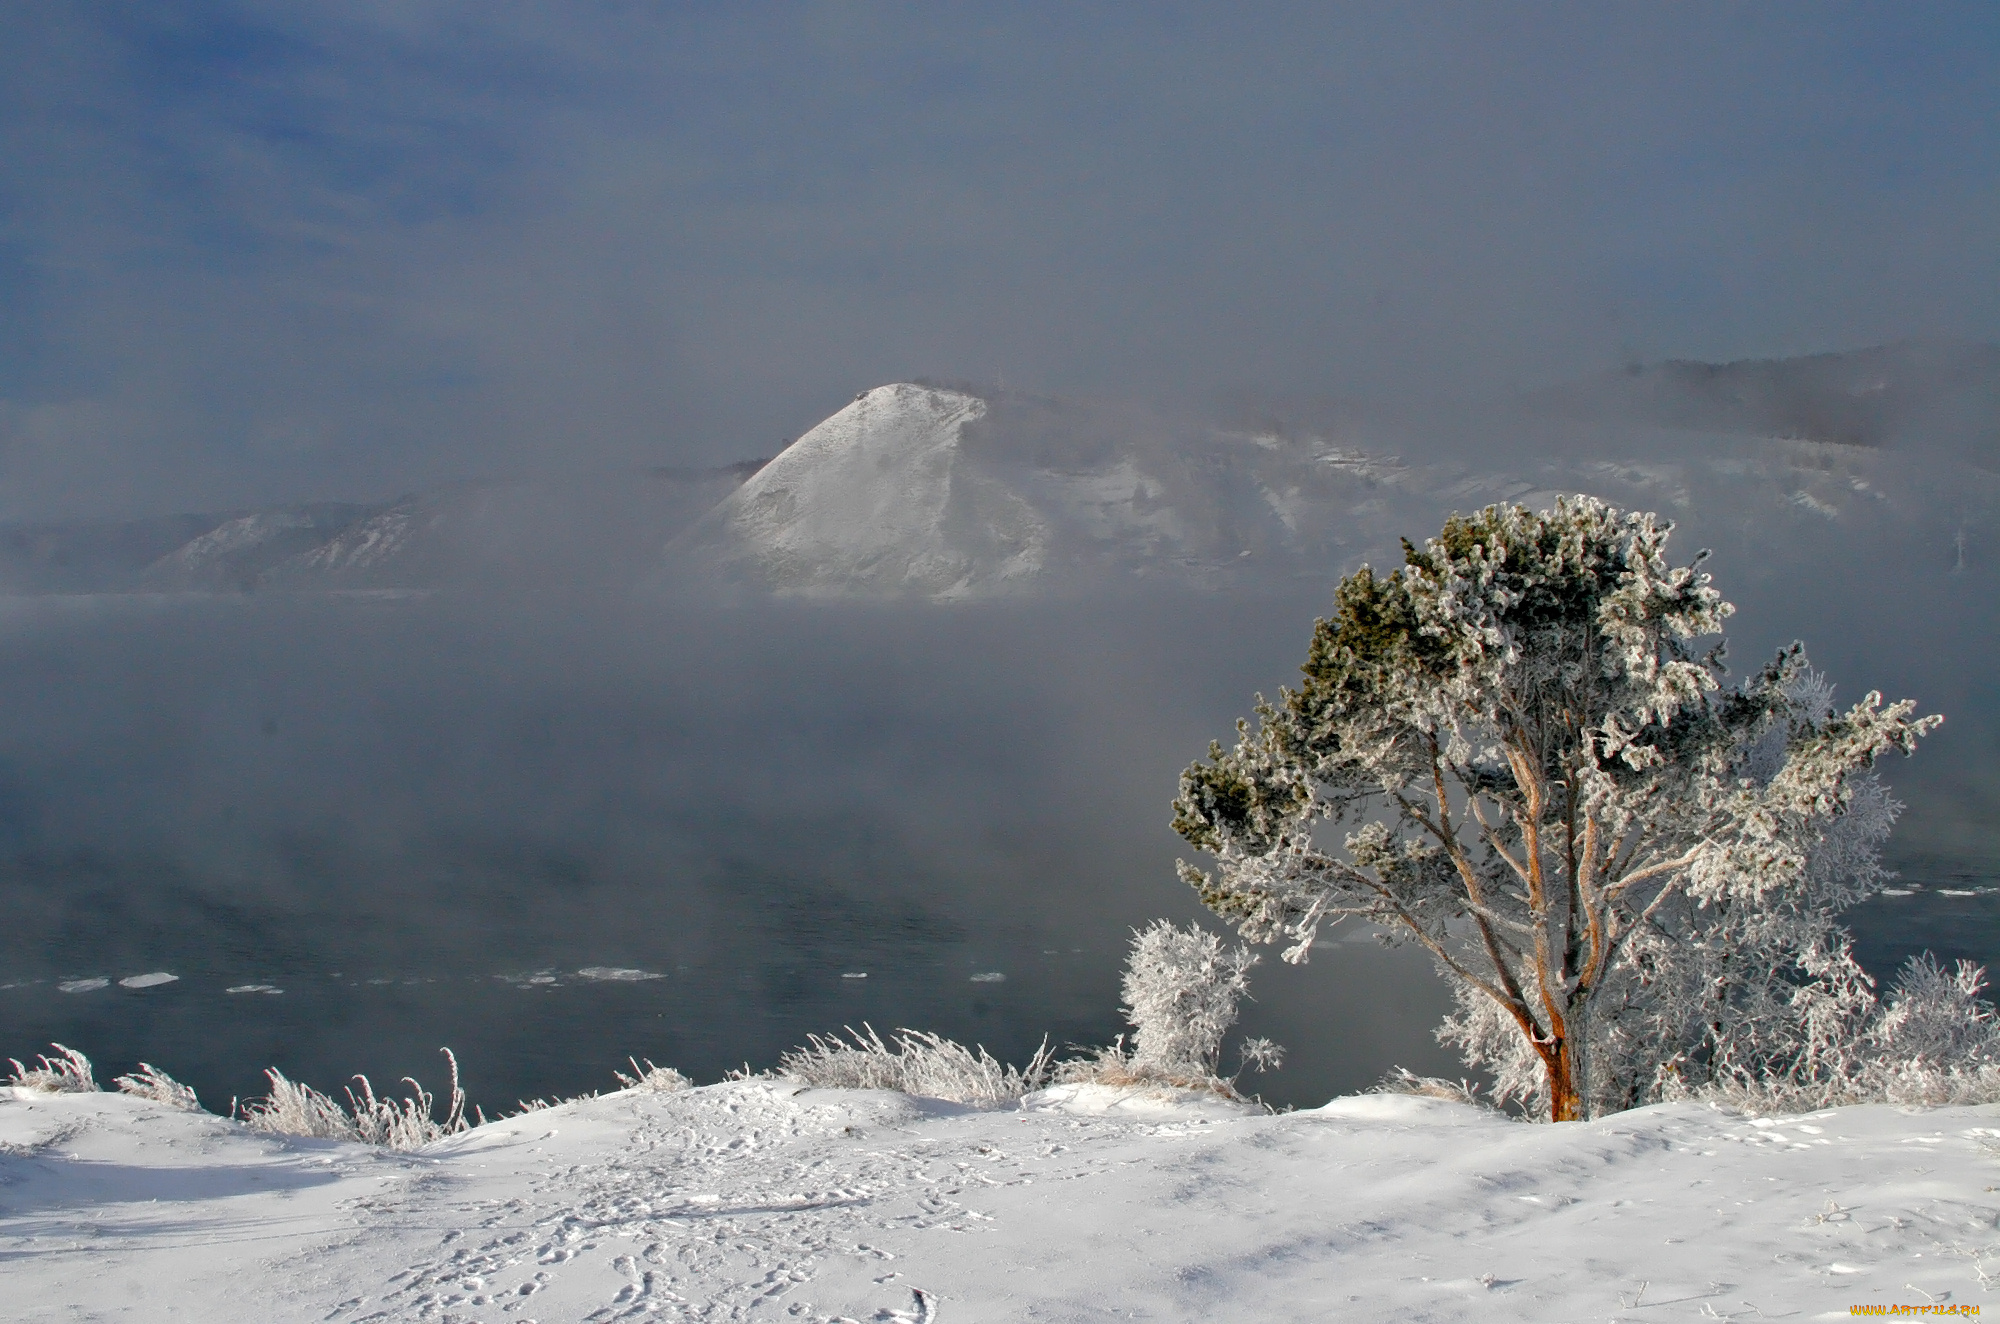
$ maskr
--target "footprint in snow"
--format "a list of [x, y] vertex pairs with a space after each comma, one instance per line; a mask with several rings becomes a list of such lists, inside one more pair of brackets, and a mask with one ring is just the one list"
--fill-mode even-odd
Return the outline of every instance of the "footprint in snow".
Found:
[[936, 1298], [921, 1289], [912, 1289], [913, 1305], [912, 1310], [894, 1310], [886, 1308], [877, 1311], [874, 1318], [880, 1324], [931, 1324], [937, 1318]]

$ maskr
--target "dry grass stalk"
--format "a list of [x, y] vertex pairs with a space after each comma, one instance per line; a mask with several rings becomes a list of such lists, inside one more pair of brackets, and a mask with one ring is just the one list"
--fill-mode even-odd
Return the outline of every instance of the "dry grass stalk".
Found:
[[116, 1078], [113, 1082], [121, 1092], [155, 1101], [183, 1111], [202, 1111], [195, 1091], [149, 1063], [142, 1062], [137, 1072]]
[[859, 1032], [848, 1026], [845, 1037], [810, 1035], [806, 1046], [784, 1054], [777, 1073], [814, 1087], [894, 1090], [913, 1095], [988, 1107], [1013, 1102], [1050, 1081], [1054, 1054], [1046, 1040], [1024, 1068], [1002, 1064], [979, 1045], [969, 1049], [933, 1033], [899, 1029], [890, 1045], [866, 1023]]
[[39, 1067], [26, 1067], [19, 1059], [9, 1059], [14, 1069], [13, 1075], [6, 1083], [14, 1087], [53, 1094], [98, 1092], [100, 1087], [95, 1082], [91, 1064], [86, 1056], [78, 1051], [57, 1043], [50, 1046], [57, 1052], [55, 1057], [39, 1056]]

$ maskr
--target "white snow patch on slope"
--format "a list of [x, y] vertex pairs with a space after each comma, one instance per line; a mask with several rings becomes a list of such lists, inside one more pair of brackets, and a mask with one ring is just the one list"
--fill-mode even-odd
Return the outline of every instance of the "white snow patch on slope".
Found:
[[280, 510], [251, 514], [226, 521], [208, 532], [194, 538], [150, 567], [148, 574], [178, 573], [197, 574], [231, 555], [269, 542], [289, 532], [313, 527], [313, 520], [302, 512]]
[[2000, 1258], [1996, 1107], [1909, 1113], [1878, 1106], [1757, 1120], [1689, 1105], [1658, 1106], [1583, 1125], [1524, 1125], [1446, 1101], [1349, 1098], [1312, 1111], [1269, 1117], [1164, 1094], [1143, 1111], [1073, 1089], [1022, 1109], [982, 1112], [883, 1093], [815, 1090], [756, 1080], [675, 1093], [628, 1091], [506, 1119], [405, 1156], [329, 1141], [286, 1141], [128, 1096], [0, 1093], [0, 1239], [9, 1319], [396, 1320], [570, 1320], [645, 1317], [823, 1321], [934, 1317], [942, 1323], [1118, 1317], [1171, 1321], [1359, 1319], [1510, 1321], [1846, 1317], [1849, 1304], [1983, 1303]]
[[787, 591], [805, 594], [862, 587], [948, 599], [972, 592], [975, 578], [1005, 581], [1038, 571], [1047, 531], [1022, 499], [963, 461], [963, 429], [987, 415], [987, 402], [965, 393], [898, 383], [869, 391], [795, 441], [706, 517], [693, 536], [718, 535], [727, 542], [726, 557], [750, 561], [762, 576]]
[[403, 553], [422, 532], [424, 526], [416, 510], [399, 506], [363, 521], [298, 559], [302, 570], [320, 573], [363, 569], [382, 564]]

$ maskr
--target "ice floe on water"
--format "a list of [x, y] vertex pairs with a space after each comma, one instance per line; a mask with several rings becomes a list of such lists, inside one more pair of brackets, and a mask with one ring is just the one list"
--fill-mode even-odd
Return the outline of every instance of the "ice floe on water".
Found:
[[1007, 979], [1003, 972], [982, 972], [970, 975], [970, 982], [991, 983], [1003, 982]]
[[868, 972], [843, 972], [840, 977], [845, 980], [866, 980], [869, 976]]
[[284, 992], [282, 988], [268, 984], [258, 983], [252, 983], [231, 986], [225, 989], [225, 993], [234, 995], [251, 994], [280, 995]]
[[568, 972], [547, 968], [527, 972], [505, 973], [492, 976], [498, 980], [518, 987], [531, 988], [561, 987], [574, 982], [593, 983], [632, 983], [664, 979], [664, 974], [637, 968], [604, 966], [591, 966]]
[[[117, 980], [119, 986], [129, 989], [146, 989], [180, 981], [179, 976], [165, 971], [155, 971], [123, 977]], [[112, 981], [107, 975], [59, 980], [56, 986], [59, 992], [67, 994], [80, 994], [94, 992], [108, 987]]]

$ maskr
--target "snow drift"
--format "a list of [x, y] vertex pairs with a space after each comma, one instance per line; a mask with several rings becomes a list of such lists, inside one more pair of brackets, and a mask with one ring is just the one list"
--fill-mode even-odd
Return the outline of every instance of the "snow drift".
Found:
[[681, 1091], [632, 1090], [493, 1122], [407, 1155], [337, 1141], [281, 1139], [128, 1095], [0, 1093], [0, 1234], [10, 1319], [195, 1318], [211, 1321], [713, 1319], [960, 1322], [1127, 1317], [1182, 1321], [1305, 1319], [1510, 1320], [1845, 1317], [1853, 1304], [1977, 1306], [2000, 1265], [1994, 1107], [1915, 1113], [1875, 1105], [1770, 1119], [1678, 1103], [1564, 1127], [1520, 1124], [1465, 1105], [1388, 1095], [1337, 1100], [1321, 1109], [1267, 1117], [1206, 1097], [1065, 1086], [1006, 1110], [977, 1110], [890, 1094], [749, 1081]]

